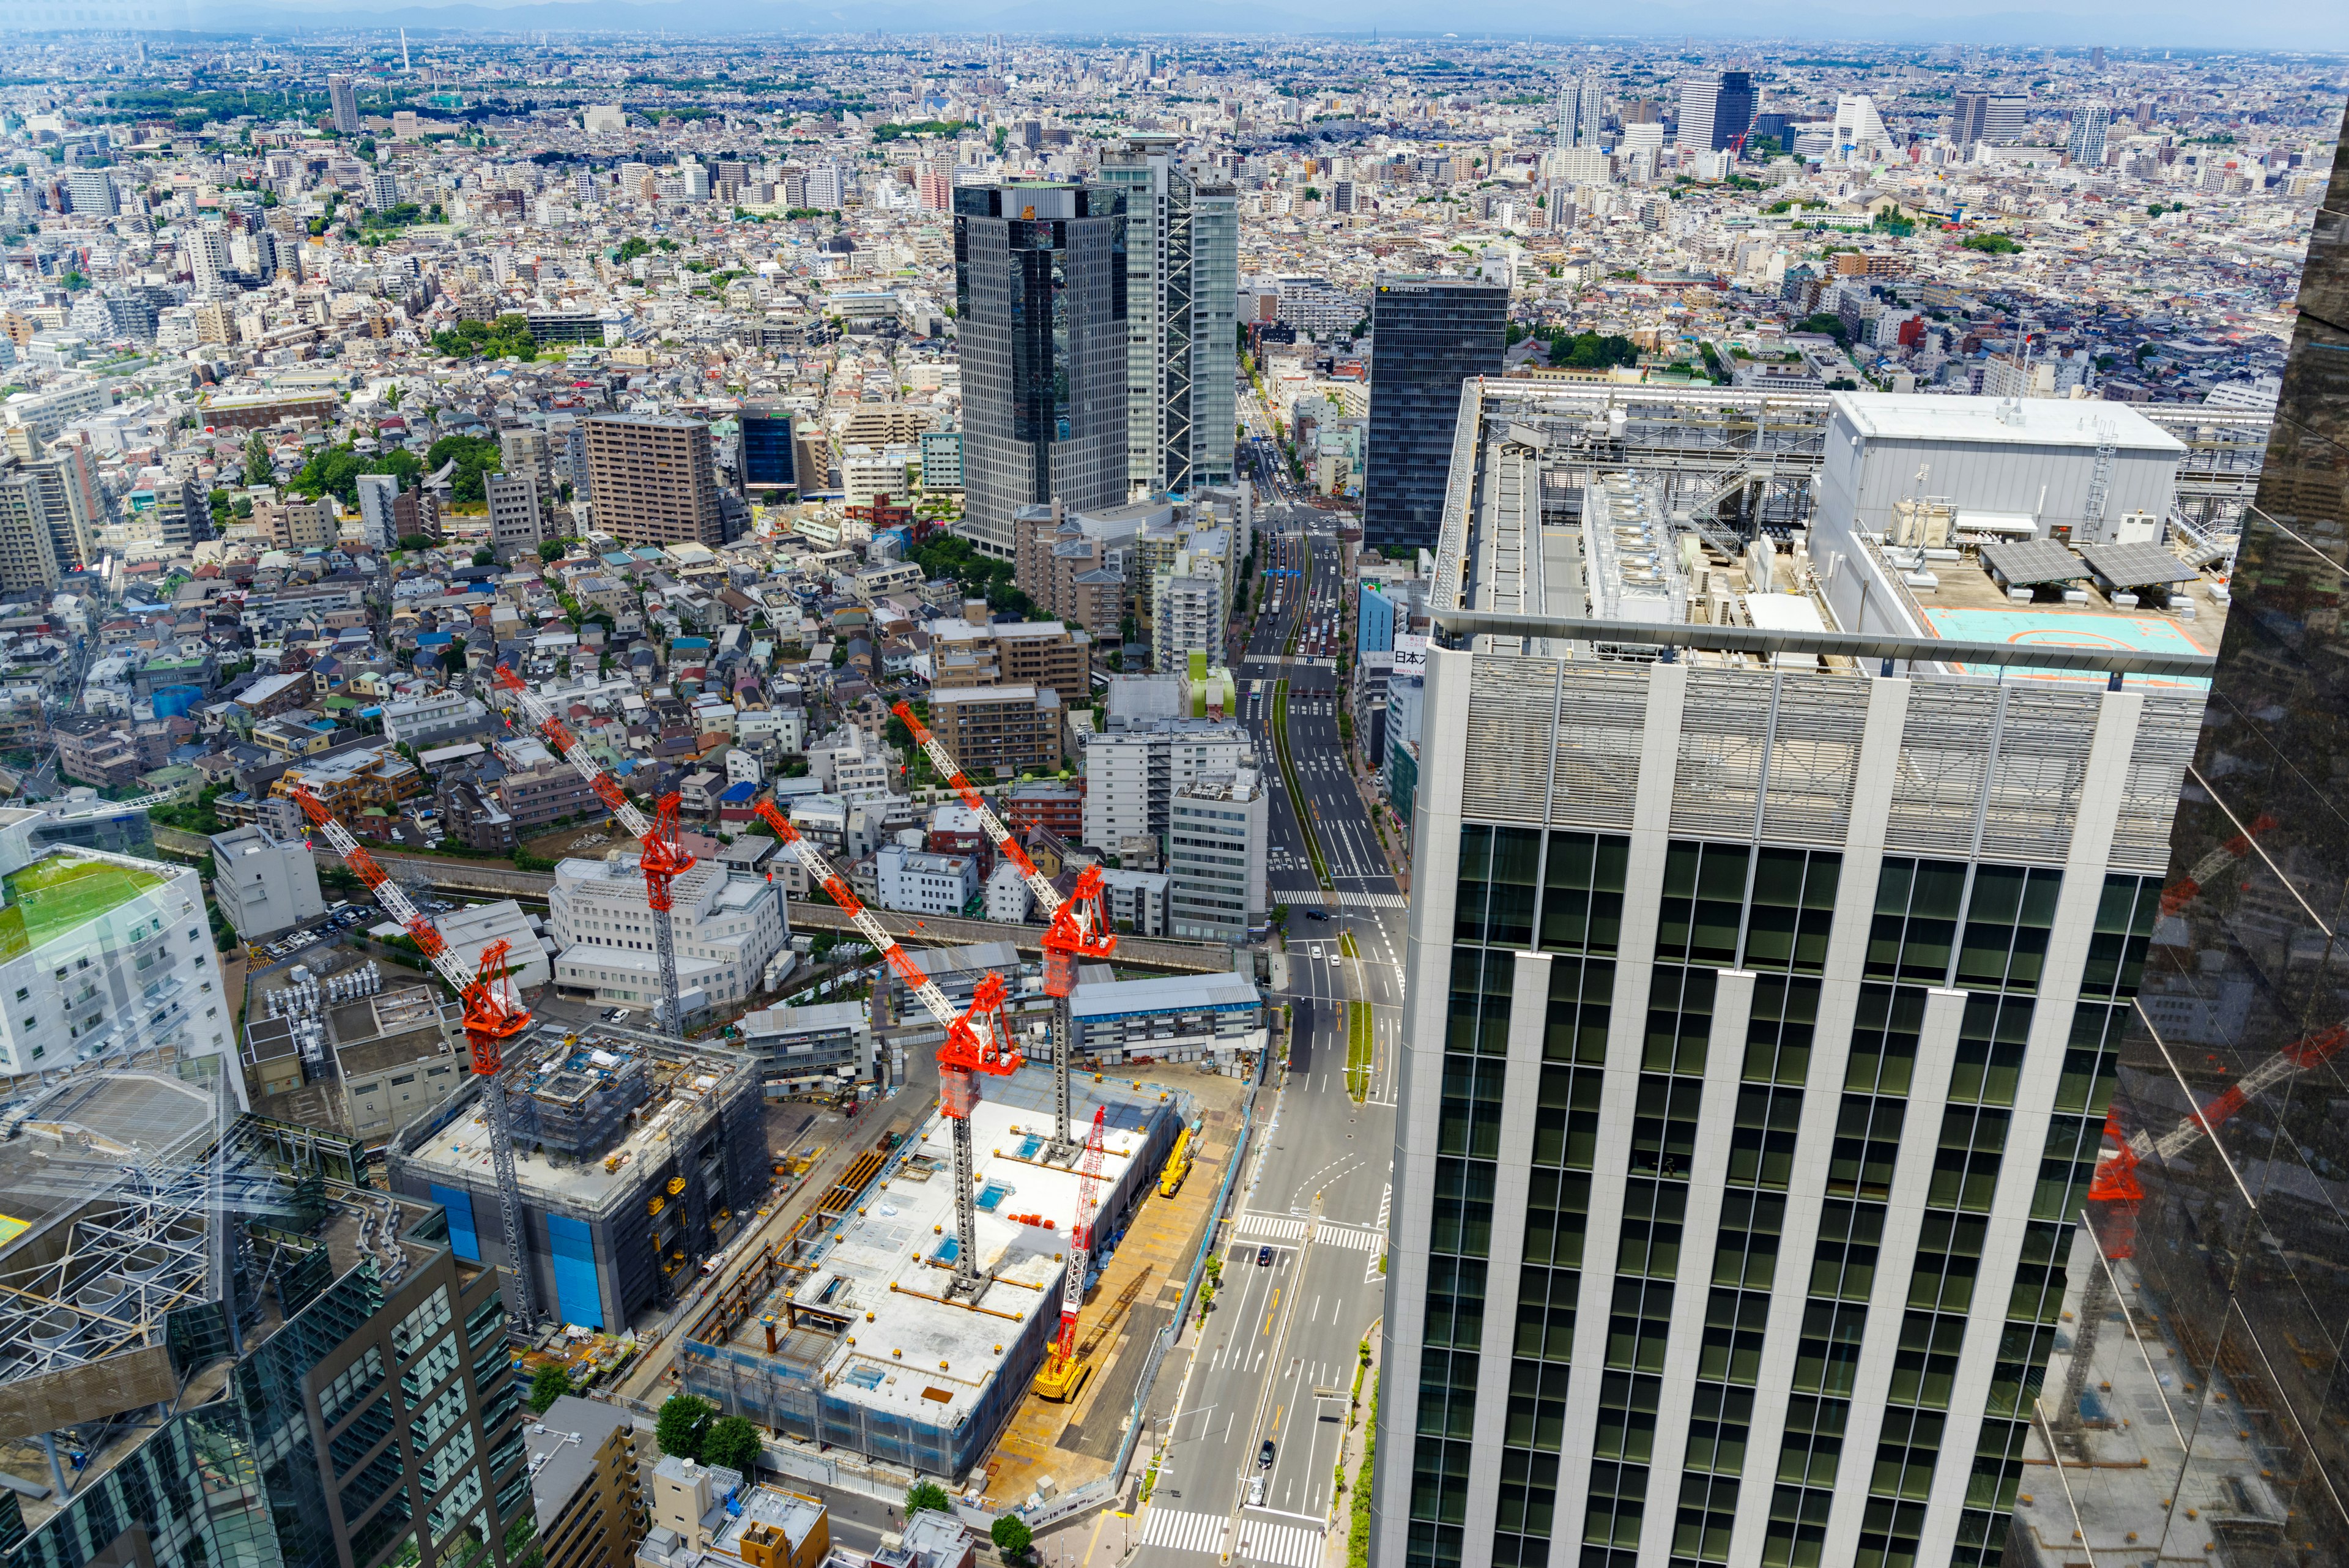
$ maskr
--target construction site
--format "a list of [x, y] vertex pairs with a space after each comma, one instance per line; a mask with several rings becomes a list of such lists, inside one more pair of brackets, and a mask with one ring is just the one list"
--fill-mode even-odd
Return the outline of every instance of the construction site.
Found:
[[[726, 1247], [767, 1193], [771, 1178], [756, 1066], [742, 1054], [703, 1045], [658, 1044], [616, 1033], [574, 1035], [543, 1024], [507, 1050], [506, 1105], [534, 1298], [563, 1324], [621, 1333], [635, 1315], [699, 1282], [701, 1262]], [[510, 1270], [483, 1088], [477, 1080], [394, 1138], [386, 1152], [389, 1183], [395, 1192], [443, 1204], [459, 1256]]]
[[[1026, 1405], [1048, 1406], [1063, 1428], [1076, 1420], [1079, 1402], [1030, 1395], [1061, 1324], [1067, 1268], [1081, 1268], [1093, 1324], [1114, 1329], [1147, 1284], [1154, 1308], [1167, 1273], [1117, 1261], [1138, 1230], [1151, 1233], [1150, 1256], [1164, 1262], [1181, 1251], [1180, 1238], [1157, 1238], [1171, 1205], [1148, 1206], [1177, 1140], [1199, 1112], [1189, 1094], [1145, 1083], [1077, 1083], [1072, 1120], [1102, 1127], [1090, 1250], [1071, 1245], [1081, 1173], [1071, 1159], [1047, 1159], [1055, 1125], [1053, 1074], [1031, 1067], [994, 1082], [968, 1116], [974, 1146], [978, 1291], [967, 1296], [951, 1288], [957, 1257], [950, 1125], [943, 1111], [893, 1152], [870, 1152], [793, 1233], [744, 1271], [690, 1328], [678, 1355], [683, 1387], [785, 1435], [926, 1474], [968, 1477]], [[1121, 1383], [1114, 1369], [1088, 1356], [1075, 1392], [1081, 1398]], [[1217, 1178], [1212, 1170], [1190, 1178], [1204, 1193]], [[1133, 1367], [1121, 1380], [1130, 1396]]]

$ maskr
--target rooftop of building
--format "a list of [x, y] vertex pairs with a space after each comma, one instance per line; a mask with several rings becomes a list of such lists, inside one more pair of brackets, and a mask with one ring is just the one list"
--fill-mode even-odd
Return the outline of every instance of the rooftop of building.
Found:
[[2183, 456], [2186, 445], [2130, 405], [2096, 400], [1971, 397], [1940, 395], [1837, 391], [1828, 395], [1836, 418], [1865, 438], [2097, 448], [2108, 441], [2117, 447]]
[[[734, 1350], [764, 1352], [765, 1318], [775, 1319], [779, 1355], [836, 1397], [922, 1424], [952, 1428], [975, 1410], [1035, 1313], [1057, 1314], [1069, 1229], [1076, 1210], [1078, 1173], [1040, 1158], [1053, 1128], [1050, 1074], [1030, 1066], [1007, 1079], [988, 1079], [970, 1119], [978, 1187], [977, 1266], [994, 1279], [975, 1306], [943, 1300], [956, 1251], [951, 1130], [944, 1115], [933, 1114], [891, 1172], [767, 1300], [739, 1319], [730, 1340]], [[1171, 1095], [1150, 1086], [1082, 1082], [1073, 1086], [1072, 1123], [1089, 1124], [1096, 1106], [1105, 1110], [1102, 1179], [1113, 1189], [1143, 1147], [1154, 1116], [1174, 1114]]]
[[1071, 993], [1071, 1013], [1080, 1019], [1110, 1019], [1137, 1014], [1207, 1009], [1226, 1010], [1261, 1006], [1261, 996], [1253, 981], [1237, 972], [1143, 977], [1103, 983], [1088, 981], [1076, 986]]
[[616, 1404], [567, 1395], [558, 1397], [525, 1431], [525, 1443], [537, 1521], [543, 1531], [564, 1506], [596, 1471], [596, 1456], [615, 1430], [633, 1426], [633, 1417]]
[[[1897, 506], [1896, 536], [1843, 530], [1814, 513], [1806, 527], [1777, 526], [1747, 542], [1669, 501], [1670, 452], [1642, 469], [1638, 441], [1603, 466], [1577, 442], [1588, 405], [1572, 399], [1553, 406], [1508, 388], [1491, 397], [1472, 387], [1466, 402], [1481, 414], [1454, 447], [1454, 487], [1473, 474], [1474, 493], [1449, 493], [1431, 607], [1581, 624], [1525, 640], [1528, 651], [1583, 658], [1677, 643], [1700, 665], [1876, 672], [1888, 657], [1963, 679], [2094, 681], [2127, 667], [2129, 680], [2181, 689], [2208, 685], [2199, 670], [2218, 649], [2228, 605], [2223, 550], [2173, 518], [2152, 525], [2153, 541], [2080, 547], [2043, 535], [2039, 523], [1930, 502]], [[1965, 430], [1981, 421], [2001, 430], [1992, 399], [1838, 394], [1835, 405], [1894, 428]], [[2025, 399], [2025, 428], [2073, 431], [2080, 403]], [[1590, 636], [1598, 621], [1643, 628], [1614, 645]], [[2062, 666], [2032, 662], [2029, 649], [2064, 649]], [[1934, 646], [1961, 645], [1974, 658], [1935, 659]], [[2165, 431], [2135, 415], [2152, 438], [2177, 445]], [[1530, 462], [1494, 462], [1502, 446]]]
[[145, 894], [166, 885], [170, 878], [162, 868], [145, 869], [128, 858], [57, 846], [39, 858], [0, 877], [0, 959], [15, 958], [78, 929]]
[[[714, 1116], [730, 1090], [749, 1081], [753, 1070], [749, 1058], [730, 1051], [666, 1043], [657, 1045], [607, 1030], [571, 1034], [556, 1025], [543, 1025], [526, 1044], [510, 1050], [509, 1105], [516, 1125], [514, 1164], [520, 1186], [548, 1206], [595, 1214], [638, 1193], [644, 1182], [666, 1165], [674, 1139]], [[493, 1186], [490, 1137], [479, 1092], [461, 1092], [447, 1108], [398, 1136], [390, 1157], [431, 1179], [458, 1180], [484, 1190]]]

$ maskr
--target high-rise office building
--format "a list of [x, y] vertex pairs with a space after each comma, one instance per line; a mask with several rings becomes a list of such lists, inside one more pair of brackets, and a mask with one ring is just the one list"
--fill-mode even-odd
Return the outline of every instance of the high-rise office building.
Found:
[[72, 212], [77, 214], [115, 216], [119, 211], [119, 196], [110, 173], [103, 169], [74, 169], [67, 171], [64, 182]]
[[[2073, 1218], [2090, 1185], [2120, 1025], [2161, 908], [2172, 799], [2198, 729], [2209, 659], [2116, 653], [2114, 609], [2072, 605], [2081, 646], [1944, 645], [1920, 615], [1880, 632], [1753, 632], [1816, 600], [1780, 592], [1766, 549], [1706, 574], [1743, 611], [1695, 625], [1661, 485], [1588, 467], [1585, 404], [1544, 406], [1540, 388], [1472, 387], [1436, 564], [1417, 778], [1410, 971], [1401, 1058], [1372, 1568], [1665, 1568], [1669, 1563], [1981, 1565], [1997, 1561], [2018, 1490], [2054, 1493], [2068, 1477], [2024, 1481], [2022, 1446], [2061, 1319]], [[1840, 581], [1889, 616], [1889, 571], [1828, 489], [1811, 537]], [[1578, 548], [1548, 544], [1552, 497], [1579, 489]]]
[[2066, 157], [2074, 166], [2098, 168], [2104, 163], [2107, 134], [2111, 121], [2111, 109], [2104, 105], [2086, 105], [2075, 109], [2072, 117], [2065, 147]]
[[1890, 138], [1868, 95], [1846, 95], [1838, 98], [1832, 130], [1833, 148], [1839, 153], [1864, 156], [1889, 151]]
[[1106, 184], [1066, 185], [1038, 182], [963, 187], [954, 192], [957, 310], [964, 403], [965, 534], [982, 553], [1010, 558], [1012, 517], [1019, 507], [1059, 501], [1071, 512], [1116, 505], [1126, 498], [1129, 483], [1128, 190]]
[[1749, 72], [1728, 71], [1692, 79], [1683, 84], [1680, 100], [1676, 145], [1684, 151], [1709, 151], [1727, 149], [1750, 129], [1754, 106], [1754, 94]]
[[2339, 1419], [2346, 1374], [2338, 1282], [2349, 1273], [2349, 1233], [2337, 1220], [2349, 1131], [2339, 1107], [2344, 1063], [2340, 888], [2349, 882], [2349, 847], [2337, 829], [2339, 771], [2349, 753], [2349, 708], [2339, 696], [2344, 640], [2339, 541], [2349, 529], [2338, 430], [2349, 378], [2349, 164], [2335, 165], [2301, 277], [2297, 324], [2260, 485], [2243, 523], [2230, 615], [2173, 837], [2163, 910], [2116, 1064], [2104, 1156], [2066, 1272], [2069, 1343], [2048, 1368], [2028, 1457], [2048, 1480], [2014, 1515], [2009, 1565], [2193, 1560], [2230, 1568], [2272, 1563], [2326, 1568], [2349, 1564], [2349, 1428]]
[[338, 134], [354, 135], [360, 130], [360, 119], [353, 81], [348, 75], [336, 74], [327, 78], [332, 127]]
[[1437, 537], [1464, 379], [1500, 374], [1506, 343], [1507, 287], [1478, 281], [1437, 277], [1400, 276], [1380, 279], [1373, 291], [1371, 391], [1364, 482], [1364, 545], [1388, 553], [1431, 546]]
[[1983, 141], [1994, 145], [2012, 145], [2021, 138], [2029, 99], [2023, 95], [1961, 88], [1954, 95], [1950, 137], [1962, 152]]
[[587, 458], [595, 524], [632, 546], [692, 541], [714, 546], [723, 542], [714, 460], [707, 424], [694, 420], [650, 415], [610, 415], [585, 421]]
[[1229, 183], [1182, 166], [1175, 155], [1178, 137], [1136, 133], [1102, 157], [1099, 178], [1127, 192], [1127, 480], [1133, 488], [1182, 494], [1231, 482], [1234, 463], [1237, 225], [1236, 192]]

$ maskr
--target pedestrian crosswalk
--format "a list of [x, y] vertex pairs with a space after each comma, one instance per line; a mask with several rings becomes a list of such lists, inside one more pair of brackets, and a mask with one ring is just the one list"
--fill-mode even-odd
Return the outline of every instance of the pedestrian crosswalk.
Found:
[[1243, 1513], [1237, 1530], [1232, 1553], [1235, 1562], [1278, 1564], [1282, 1568], [1310, 1568], [1320, 1554], [1323, 1540], [1321, 1532], [1309, 1527], [1271, 1523]]
[[1408, 909], [1408, 897], [1398, 893], [1340, 892], [1337, 896], [1340, 905], [1349, 908], [1375, 909]]
[[[1234, 1219], [1234, 1235], [1250, 1240], [1282, 1241], [1300, 1241], [1306, 1233], [1307, 1220], [1297, 1218], [1243, 1211]], [[1384, 1230], [1324, 1221], [1315, 1232], [1315, 1244], [1374, 1252], [1385, 1246]]]
[[1238, 1235], [1267, 1240], [1301, 1240], [1307, 1221], [1295, 1218], [1266, 1215], [1244, 1211], [1235, 1218], [1234, 1231]]
[[1227, 1518], [1198, 1512], [1159, 1508], [1150, 1509], [1142, 1533], [1143, 1545], [1220, 1554], [1229, 1521]]

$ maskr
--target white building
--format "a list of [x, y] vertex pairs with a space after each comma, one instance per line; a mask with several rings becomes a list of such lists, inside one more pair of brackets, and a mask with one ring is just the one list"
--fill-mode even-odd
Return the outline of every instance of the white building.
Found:
[[1203, 775], [1174, 792], [1168, 838], [1169, 922], [1174, 937], [1240, 942], [1268, 921], [1269, 911], [1266, 875], [1268, 798], [1260, 775], [1251, 767]]
[[[554, 978], [559, 991], [605, 1002], [649, 1006], [661, 999], [656, 937], [644, 879], [635, 857], [616, 853], [604, 860], [564, 859], [558, 864], [550, 898], [549, 930], [557, 944]], [[699, 989], [712, 1007], [747, 999], [756, 990], [766, 964], [790, 938], [782, 888], [750, 872], [730, 872], [723, 864], [702, 861], [675, 880], [672, 926], [680, 995]]]
[[969, 856], [938, 854], [893, 844], [882, 846], [874, 856], [880, 899], [883, 907], [897, 911], [931, 915], [957, 915], [976, 898], [979, 888], [976, 858]]
[[468, 906], [439, 915], [435, 921], [452, 953], [467, 971], [478, 971], [481, 953], [496, 940], [509, 943], [508, 970], [516, 989], [527, 991], [546, 984], [553, 974], [545, 942], [515, 900], [507, 899]]
[[301, 842], [281, 842], [263, 826], [248, 825], [211, 837], [213, 860], [212, 893], [222, 911], [241, 938], [249, 942], [260, 940], [320, 917], [326, 910], [314, 857]]
[[[202, 879], [198, 869], [69, 846], [36, 845], [31, 835], [48, 817], [37, 811], [0, 809], [0, 929], [10, 933], [0, 966], [0, 995], [6, 1009], [0, 1033], [0, 1072], [15, 1075], [66, 1067], [114, 1050], [150, 1050], [171, 1045], [190, 1057], [235, 1054], [233, 1016], [206, 919]], [[232, 1065], [228, 1074], [241, 1108], [247, 1108], [244, 1075]]]
[[368, 549], [380, 553], [391, 551], [397, 545], [398, 527], [393, 510], [398, 490], [398, 477], [391, 474], [363, 474], [356, 482], [362, 537]]
[[533, 552], [545, 537], [545, 512], [535, 475], [525, 472], [484, 475], [485, 493], [491, 526], [491, 546], [503, 556], [523, 551]]
[[986, 918], [992, 921], [1015, 924], [1029, 922], [1035, 900], [1022, 872], [1008, 858], [997, 863], [986, 880]]
[[844, 725], [807, 753], [812, 775], [821, 780], [826, 791], [854, 804], [886, 797], [895, 764], [892, 749], [875, 734], [854, 725]]
[[1127, 729], [1086, 737], [1082, 755], [1088, 783], [1082, 806], [1082, 842], [1107, 854], [1120, 854], [1124, 841], [1143, 836], [1164, 840], [1174, 792], [1203, 773], [1228, 771], [1255, 763], [1253, 746], [1238, 722], [1228, 721], [1174, 719], [1148, 721]]
[[490, 732], [492, 725], [487, 708], [477, 700], [460, 692], [445, 691], [422, 697], [384, 703], [382, 711], [383, 733], [395, 743], [405, 743], [419, 751]]
[[1222, 624], [1219, 614], [1223, 599], [1222, 584], [1216, 576], [1187, 575], [1162, 575], [1152, 581], [1153, 614], [1152, 638], [1154, 668], [1163, 674], [1182, 670], [1187, 654], [1195, 649], [1219, 650], [1222, 643]]

